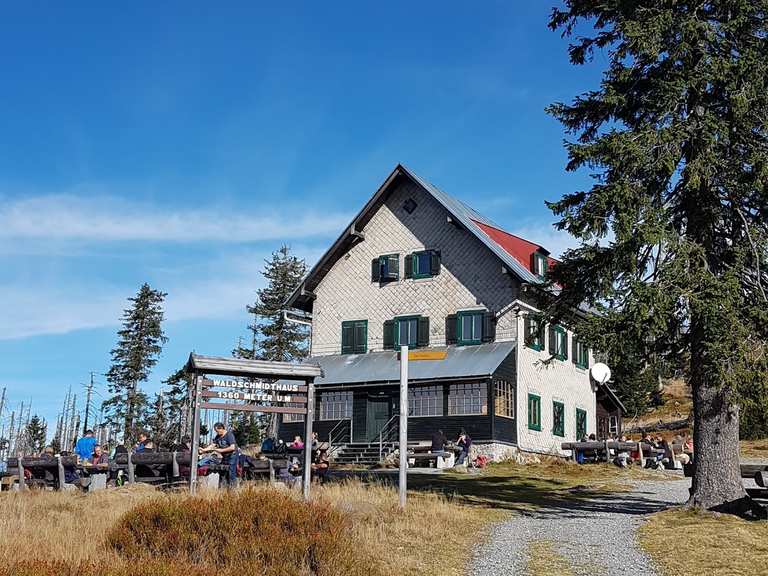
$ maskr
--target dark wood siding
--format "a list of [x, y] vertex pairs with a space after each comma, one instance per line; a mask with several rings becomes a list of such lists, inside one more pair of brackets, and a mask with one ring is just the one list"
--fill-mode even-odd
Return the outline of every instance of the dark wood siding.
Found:
[[615, 417], [618, 423], [616, 434], [620, 436], [623, 426], [622, 417], [622, 413], [620, 409], [612, 400], [608, 395], [598, 390], [596, 401], [596, 420], [595, 427], [598, 440], [602, 440], [610, 435], [610, 418]]
[[[279, 438], [286, 442], [292, 441], [297, 434], [304, 438], [305, 428], [305, 422], [290, 422], [288, 423], [281, 423], [278, 434]], [[313, 431], [317, 432], [319, 441], [324, 442], [328, 440], [328, 434], [340, 420], [329, 420], [319, 421], [315, 420], [313, 423]]]
[[432, 435], [436, 430], [441, 429], [449, 440], [454, 441], [458, 438], [459, 433], [463, 428], [473, 440], [491, 440], [491, 418], [487, 415], [478, 415], [476, 416], [457, 416], [413, 417], [409, 418], [408, 440], [413, 441], [423, 441], [430, 440]]

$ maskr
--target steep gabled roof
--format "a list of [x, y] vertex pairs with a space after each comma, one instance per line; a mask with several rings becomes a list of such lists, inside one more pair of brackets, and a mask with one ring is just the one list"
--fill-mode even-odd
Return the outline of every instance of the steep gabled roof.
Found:
[[[519, 256], [520, 250], [514, 249], [508, 238], [502, 237], [499, 233], [511, 238], [518, 238], [505, 232], [489, 220], [459, 200], [447, 194], [399, 163], [372, 197], [355, 217], [347, 228], [312, 268], [302, 282], [286, 302], [286, 306], [306, 310], [311, 308], [314, 297], [313, 291], [337, 260], [356, 243], [364, 239], [364, 228], [375, 212], [385, 201], [388, 196], [402, 179], [406, 179], [416, 184], [443, 206], [456, 222], [480, 240], [501, 262], [507, 269], [525, 283], [541, 284], [542, 280], [530, 270], [530, 252], [527, 260]], [[519, 239], [525, 243], [526, 248], [533, 247], [548, 255], [548, 252], [538, 245]]]

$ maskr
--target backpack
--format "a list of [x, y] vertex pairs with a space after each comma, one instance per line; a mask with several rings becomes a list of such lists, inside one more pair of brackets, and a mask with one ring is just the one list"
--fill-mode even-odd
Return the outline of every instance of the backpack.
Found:
[[269, 453], [274, 451], [275, 443], [273, 438], [268, 437], [263, 440], [261, 447], [261, 452], [265, 452]]

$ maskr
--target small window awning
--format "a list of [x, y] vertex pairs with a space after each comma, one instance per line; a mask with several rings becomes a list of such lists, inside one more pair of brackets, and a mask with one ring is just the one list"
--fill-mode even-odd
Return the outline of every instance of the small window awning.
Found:
[[[450, 346], [445, 349], [447, 353], [444, 360], [410, 360], [409, 365], [409, 382], [491, 377], [515, 348], [516, 342], [510, 341], [468, 346]], [[332, 355], [312, 357], [308, 361], [321, 366], [324, 375], [314, 382], [320, 386], [351, 384], [388, 383], [398, 383], [400, 378], [400, 364], [397, 351], [384, 351], [357, 355]]]

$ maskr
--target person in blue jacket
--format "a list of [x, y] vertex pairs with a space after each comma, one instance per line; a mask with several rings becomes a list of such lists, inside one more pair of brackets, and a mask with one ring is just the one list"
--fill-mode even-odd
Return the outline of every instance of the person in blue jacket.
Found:
[[92, 430], [86, 430], [85, 435], [77, 441], [75, 448], [75, 452], [81, 460], [86, 460], [90, 461], [94, 452], [94, 448], [97, 443], [97, 441]]

